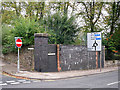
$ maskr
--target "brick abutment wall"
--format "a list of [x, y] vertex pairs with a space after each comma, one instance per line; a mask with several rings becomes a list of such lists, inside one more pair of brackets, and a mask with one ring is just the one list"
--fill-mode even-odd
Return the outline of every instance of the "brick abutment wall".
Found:
[[[90, 51], [92, 52], [88, 51], [87, 52], [87, 48], [86, 46], [74, 45], [60, 45], [60, 63], [61, 69], [62, 71], [75, 70], [80, 70], [91, 69], [95, 69], [96, 67], [96, 52]], [[104, 55], [102, 51], [102, 67], [104, 67]], [[100, 62], [99, 57], [99, 52], [98, 55], [98, 68], [100, 67], [99, 62]], [[103, 48], [104, 50], [104, 47]]]
[[[22, 48], [21, 50], [20, 48], [20, 62], [21, 66], [25, 67], [28, 70], [32, 70], [34, 69], [39, 72], [59, 71], [64, 71], [77, 70], [81, 70], [92, 69], [99, 68], [100, 66], [100, 61], [99, 56], [100, 58], [100, 53], [98, 53], [98, 59], [96, 62], [96, 52], [91, 52], [87, 51], [87, 46], [73, 45], [49, 45], [48, 42], [48, 34], [35, 34], [35, 45], [32, 46], [35, 49], [33, 50], [28, 50], [31, 46]], [[4, 60], [18, 64], [17, 63], [17, 52], [16, 54], [12, 54], [4, 55]], [[104, 67], [105, 54], [103, 53], [105, 52], [104, 49], [106, 47], [102, 47], [102, 67]], [[49, 56], [48, 54], [49, 52]], [[55, 48], [52, 48], [53, 47]], [[52, 50], [53, 49], [55, 50]]]
[[[35, 36], [35, 48], [34, 52], [35, 70], [38, 71], [44, 72], [49, 71], [47, 72], [51, 71], [55, 72], [57, 68], [58, 71], [64, 71], [75, 70], [79, 70], [92, 69], [99, 68], [100, 66], [100, 61], [99, 56], [100, 58], [100, 53], [97, 54], [97, 56], [98, 60], [96, 62], [96, 52], [89, 52], [88, 53], [87, 48], [86, 46], [74, 45], [59, 45], [59, 49], [57, 45], [56, 44], [57, 48], [55, 48], [60, 50], [51, 50], [53, 49], [49, 47], [48, 40], [48, 34], [38, 33], [36, 33]], [[103, 68], [104, 66], [104, 55], [103, 50], [104, 52], [104, 46], [102, 52], [102, 53], [101, 57], [102, 55], [102, 61], [101, 63]], [[49, 57], [48, 53], [52, 53], [51, 54]], [[59, 56], [58, 54], [59, 52]]]

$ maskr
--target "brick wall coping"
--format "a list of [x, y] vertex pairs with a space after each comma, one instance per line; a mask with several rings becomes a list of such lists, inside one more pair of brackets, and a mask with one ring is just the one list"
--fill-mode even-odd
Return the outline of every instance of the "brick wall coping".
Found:
[[34, 36], [37, 37], [47, 37], [50, 36], [46, 33], [35, 33]]

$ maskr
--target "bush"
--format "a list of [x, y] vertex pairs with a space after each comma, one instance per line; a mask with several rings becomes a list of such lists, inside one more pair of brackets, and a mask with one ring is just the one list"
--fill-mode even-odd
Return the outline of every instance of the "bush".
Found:
[[48, 15], [48, 16], [49, 17], [45, 18], [46, 22], [47, 27], [48, 25], [47, 29], [48, 33], [50, 33], [51, 36], [48, 38], [50, 39], [49, 43], [56, 44], [72, 44], [74, 43], [76, 38], [77, 38], [77, 34], [76, 34], [79, 30], [79, 29], [75, 21], [75, 17], [73, 16], [72, 15], [69, 19], [67, 15], [62, 15], [62, 14], [58, 12], [59, 13], [56, 13], [52, 15]]
[[40, 32], [40, 26], [37, 21], [36, 23], [34, 19], [30, 21], [30, 19], [28, 18], [24, 18], [22, 17], [16, 20], [15, 21], [14, 28], [11, 33], [15, 34], [14, 35], [14, 37], [23, 37], [22, 42], [23, 40], [23, 47], [25, 44], [25, 46], [34, 44], [34, 33]]
[[2, 30], [3, 32], [2, 39], [3, 51], [2, 49], [3, 54], [9, 53], [12, 52], [16, 52], [17, 50], [15, 47], [15, 38], [13, 37], [23, 37], [22, 39], [23, 45], [21, 46], [26, 46], [35, 44], [34, 43], [34, 33], [44, 33], [45, 29], [43, 26], [41, 26], [37, 21], [36, 23], [34, 19], [32, 20], [31, 20], [28, 18], [21, 17], [19, 18], [14, 20], [12, 25], [11, 26], [10, 28], [8, 25], [3, 25]]
[[[11, 33], [11, 31], [13, 28], [12, 27], [5, 24], [2, 25], [2, 45], [3, 45], [2, 53], [4, 54], [11, 52], [11, 51], [15, 51], [15, 49], [14, 48], [15, 48], [14, 35]], [[14, 47], [14, 48], [13, 47]]]

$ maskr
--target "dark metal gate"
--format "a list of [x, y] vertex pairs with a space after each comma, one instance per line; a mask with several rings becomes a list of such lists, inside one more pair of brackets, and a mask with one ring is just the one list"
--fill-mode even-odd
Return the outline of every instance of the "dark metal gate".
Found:
[[53, 44], [48, 44], [48, 71], [51, 72], [56, 72], [57, 70], [57, 45]]

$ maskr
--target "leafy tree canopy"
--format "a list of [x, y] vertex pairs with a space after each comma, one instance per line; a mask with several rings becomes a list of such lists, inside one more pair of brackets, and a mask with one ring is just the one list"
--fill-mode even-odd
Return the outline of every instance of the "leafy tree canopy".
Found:
[[79, 29], [75, 21], [75, 17], [73, 16], [72, 15], [69, 19], [67, 15], [60, 15], [62, 14], [58, 12], [53, 15], [48, 15], [48, 16], [45, 20], [46, 23], [45, 23], [48, 27], [48, 32], [50, 32], [50, 34], [51, 34], [49, 43], [62, 44], [72, 44], [74, 42], [75, 38], [76, 36], [77, 38], [77, 31], [79, 31]]

